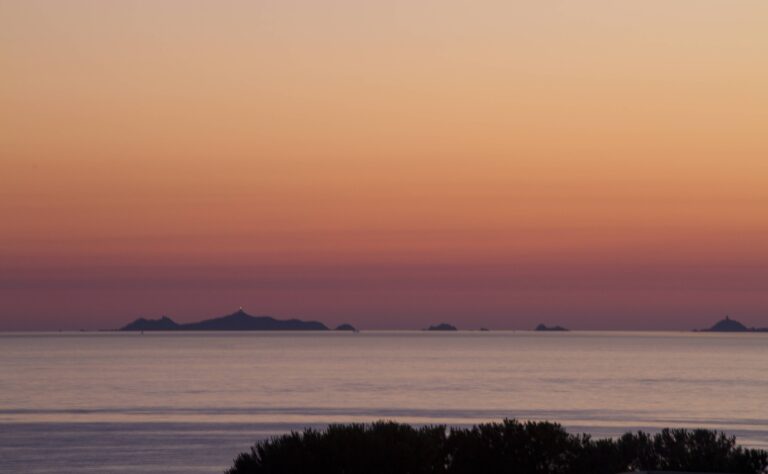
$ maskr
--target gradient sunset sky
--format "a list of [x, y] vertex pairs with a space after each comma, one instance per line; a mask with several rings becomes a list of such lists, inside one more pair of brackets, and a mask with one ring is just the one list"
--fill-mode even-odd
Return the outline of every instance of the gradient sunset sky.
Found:
[[0, 1], [0, 330], [112, 328], [140, 316], [191, 321], [232, 312], [242, 305], [249, 313], [353, 323], [362, 328], [418, 328], [444, 320], [463, 328], [530, 328], [541, 321], [581, 329], [687, 329], [706, 326], [728, 313], [750, 326], [768, 326], [768, 3], [764, 0], [594, 1], [366, 1], [338, 0], [222, 1]]

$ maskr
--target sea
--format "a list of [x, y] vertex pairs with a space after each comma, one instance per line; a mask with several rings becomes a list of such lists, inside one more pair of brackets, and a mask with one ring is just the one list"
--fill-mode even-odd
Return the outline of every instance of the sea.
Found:
[[0, 333], [0, 473], [165, 473], [223, 473], [237, 456], [259, 440], [290, 431], [336, 423], [393, 420], [412, 423], [462, 426], [508, 418], [557, 421], [570, 431], [608, 437], [635, 430], [656, 431], [664, 427], [710, 428], [735, 435], [741, 445], [768, 449], [768, 335], [678, 332], [387, 331], [331, 332], [216, 332], [124, 333], [118, 332]]

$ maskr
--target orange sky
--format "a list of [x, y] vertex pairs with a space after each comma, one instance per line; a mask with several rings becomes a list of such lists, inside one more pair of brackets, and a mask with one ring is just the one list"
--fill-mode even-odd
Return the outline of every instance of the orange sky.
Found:
[[0, 329], [110, 328], [134, 317], [167, 313], [182, 321], [211, 316], [243, 305], [252, 312], [350, 322], [369, 328], [418, 327], [446, 319], [462, 327], [524, 328], [541, 321], [586, 328], [686, 328], [704, 325], [728, 312], [752, 325], [768, 325], [768, 3], [762, 0], [650, 2], [568, 1], [492, 2], [446, 1], [131, 1], [0, 1]]

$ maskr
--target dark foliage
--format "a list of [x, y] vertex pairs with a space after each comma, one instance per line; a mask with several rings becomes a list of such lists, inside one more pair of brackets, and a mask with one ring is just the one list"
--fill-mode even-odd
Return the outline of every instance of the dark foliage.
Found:
[[295, 432], [256, 444], [249, 453], [241, 454], [235, 461], [234, 467], [227, 472], [231, 474], [253, 473], [288, 474], [304, 473], [385, 474], [421, 474], [445, 472], [443, 462], [446, 431], [442, 426], [417, 428], [392, 422], [378, 422], [371, 425], [356, 424], [346, 425], [332, 425], [322, 432], [309, 429], [300, 434]]
[[665, 430], [653, 435], [641, 432], [628, 433], [617, 439], [593, 439], [586, 435], [570, 435], [558, 424], [546, 422], [519, 422], [515, 420], [505, 420], [501, 423], [483, 424], [469, 428], [453, 428], [449, 431], [443, 426], [414, 427], [392, 422], [379, 422], [372, 424], [331, 425], [323, 431], [309, 429], [301, 433], [295, 432], [257, 443], [250, 452], [239, 455], [228, 474], [289, 474], [312, 473], [369, 474], [611, 474], [635, 470], [655, 470], [709, 472], [725, 472], [737, 474], [754, 474], [766, 472], [768, 465], [768, 452], [737, 447], [734, 438], [710, 430]]
[[567, 474], [580, 450], [581, 438], [577, 436], [571, 436], [559, 425], [551, 423], [520, 422], [505, 419], [503, 423], [484, 424], [468, 429], [453, 429], [447, 440], [445, 451], [449, 460], [447, 472], [458, 474], [488, 473], [555, 474]]

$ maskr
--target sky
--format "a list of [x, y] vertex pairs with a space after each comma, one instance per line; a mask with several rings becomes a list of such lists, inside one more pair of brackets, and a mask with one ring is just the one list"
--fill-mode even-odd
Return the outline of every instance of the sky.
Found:
[[81, 1], [0, 0], [0, 330], [104, 329], [117, 327], [135, 318], [168, 315], [181, 323], [226, 314], [242, 306], [250, 313], [352, 323], [363, 329], [414, 329], [445, 321], [463, 328], [527, 329], [540, 322], [580, 329], [687, 329], [707, 326], [728, 314], [750, 326], [768, 326], [768, 2], [761, 0], [596, 1], [304, 0], [256, 1]]

